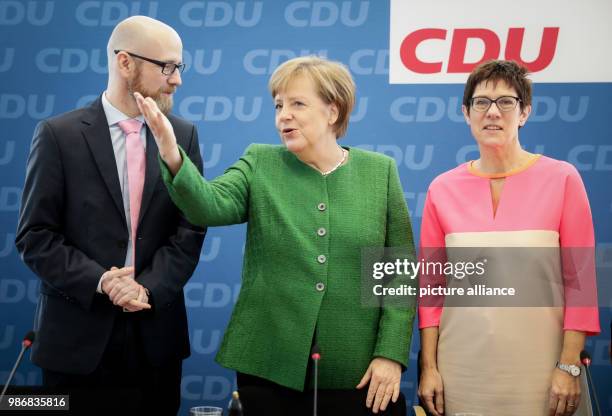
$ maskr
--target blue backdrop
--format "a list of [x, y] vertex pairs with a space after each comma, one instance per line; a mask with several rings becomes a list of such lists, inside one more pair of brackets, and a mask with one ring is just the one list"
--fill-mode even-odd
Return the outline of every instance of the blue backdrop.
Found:
[[[13, 244], [30, 140], [37, 121], [81, 106], [95, 98], [106, 87], [106, 43], [115, 23], [132, 14], [144, 14], [164, 21], [176, 28], [184, 41], [184, 61], [188, 64], [175, 100], [174, 112], [198, 125], [206, 175], [210, 179], [220, 174], [239, 157], [250, 142], [278, 143], [272, 101], [267, 92], [267, 79], [276, 66], [288, 58], [306, 54], [324, 55], [348, 65], [358, 86], [358, 100], [344, 144], [363, 147], [395, 157], [417, 237], [427, 186], [436, 175], [478, 155], [477, 150], [460, 110], [463, 85], [388, 85], [389, 4], [385, 1], [89, 1], [26, 1], [4, 0], [0, 2], [0, 276], [0, 383], [4, 382], [18, 352], [19, 339], [31, 328], [37, 295], [38, 280], [21, 262]], [[587, 346], [593, 357], [593, 372], [604, 414], [612, 414], [612, 388], [608, 351], [612, 302], [609, 277], [612, 266], [612, 195], [610, 188], [612, 165], [612, 145], [609, 124], [612, 117], [612, 84], [535, 84], [532, 116], [521, 132], [521, 142], [527, 149], [570, 162], [579, 169], [587, 188], [593, 213], [598, 247], [598, 272], [602, 334], [588, 339]], [[239, 290], [245, 226], [210, 228], [204, 245], [199, 267], [185, 289], [190, 325], [192, 356], [184, 363], [182, 414], [190, 406], [203, 403], [225, 406], [235, 383], [232, 372], [222, 368], [213, 361]], [[418, 333], [415, 329], [411, 351], [411, 366], [402, 378], [402, 390], [410, 403], [416, 397], [416, 353], [419, 349]], [[27, 361], [16, 374], [16, 384], [40, 384], [40, 372]]]

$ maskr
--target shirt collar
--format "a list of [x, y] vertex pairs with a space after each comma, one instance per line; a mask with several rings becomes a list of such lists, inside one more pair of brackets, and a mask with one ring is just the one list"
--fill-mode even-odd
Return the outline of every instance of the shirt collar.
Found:
[[[106, 96], [106, 90], [102, 95], [102, 104], [106, 117], [109, 127], [115, 125], [120, 121], [133, 119], [122, 112], [110, 103]], [[141, 115], [133, 118], [138, 120], [145, 124], [144, 117]]]

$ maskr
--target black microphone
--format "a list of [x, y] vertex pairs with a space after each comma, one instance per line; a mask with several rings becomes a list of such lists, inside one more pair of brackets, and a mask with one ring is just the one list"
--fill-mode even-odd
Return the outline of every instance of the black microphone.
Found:
[[313, 402], [313, 416], [317, 416], [318, 388], [318, 363], [321, 357], [320, 349], [318, 345], [314, 344], [311, 350], [311, 358], [314, 364], [314, 379]]
[[587, 376], [588, 383], [593, 396], [593, 400], [595, 404], [596, 415], [599, 416], [601, 415], [601, 413], [595, 388], [592, 378], [590, 370], [591, 360], [591, 356], [586, 350], [582, 350], [580, 354], [580, 361], [584, 366]]
[[20, 363], [26, 350], [31, 347], [35, 339], [35, 331], [29, 331], [24, 338], [21, 343], [22, 347], [17, 359], [10, 373], [7, 381], [0, 395], [0, 402], [1, 404], [4, 397], [8, 387], [11, 382]]

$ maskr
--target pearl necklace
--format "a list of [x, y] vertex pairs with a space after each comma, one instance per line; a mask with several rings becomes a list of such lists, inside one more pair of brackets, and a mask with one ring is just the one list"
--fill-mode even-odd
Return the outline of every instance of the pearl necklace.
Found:
[[344, 148], [340, 147], [340, 148], [342, 152], [342, 157], [340, 161], [331, 169], [325, 172], [321, 172], [322, 176], [326, 176], [332, 173], [338, 169], [345, 161], [346, 160], [347, 152]]

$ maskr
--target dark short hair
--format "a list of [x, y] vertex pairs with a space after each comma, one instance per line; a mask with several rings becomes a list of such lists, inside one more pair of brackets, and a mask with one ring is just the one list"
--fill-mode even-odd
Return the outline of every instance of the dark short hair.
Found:
[[489, 60], [479, 65], [470, 73], [464, 89], [463, 102], [469, 114], [470, 108], [470, 101], [477, 86], [483, 82], [491, 81], [496, 84], [499, 81], [503, 81], [515, 90], [520, 100], [520, 106], [521, 110], [526, 106], [531, 105], [532, 97], [532, 81], [526, 76], [530, 73], [527, 68], [511, 60]]

